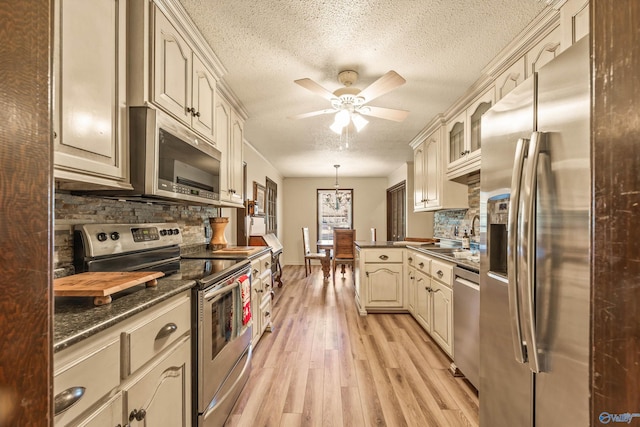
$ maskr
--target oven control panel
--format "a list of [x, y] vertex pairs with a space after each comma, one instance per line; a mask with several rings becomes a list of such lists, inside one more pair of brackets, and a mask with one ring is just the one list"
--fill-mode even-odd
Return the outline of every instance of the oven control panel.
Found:
[[91, 258], [100, 256], [118, 254], [147, 249], [151, 249], [182, 244], [182, 236], [177, 223], [155, 223], [153, 224], [91, 224], [79, 225], [75, 227], [75, 233], [77, 238], [81, 239], [84, 256]]

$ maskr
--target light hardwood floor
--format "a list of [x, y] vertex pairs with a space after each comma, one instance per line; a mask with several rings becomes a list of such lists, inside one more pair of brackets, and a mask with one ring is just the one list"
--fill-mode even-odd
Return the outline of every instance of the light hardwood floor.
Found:
[[254, 350], [251, 376], [227, 421], [226, 426], [419, 426], [478, 426], [478, 396], [474, 389], [461, 378], [454, 378], [448, 370], [450, 361], [409, 314], [371, 314], [361, 317], [355, 308], [353, 284], [349, 273], [343, 280], [338, 272], [335, 287], [332, 280], [324, 281], [319, 267], [315, 267], [311, 276], [304, 278], [304, 266], [285, 266], [283, 273], [284, 286], [278, 292], [273, 311], [274, 331], [264, 335]]

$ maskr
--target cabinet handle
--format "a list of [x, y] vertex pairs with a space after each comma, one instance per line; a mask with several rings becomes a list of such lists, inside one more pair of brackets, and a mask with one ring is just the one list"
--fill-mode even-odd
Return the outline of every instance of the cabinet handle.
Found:
[[275, 293], [272, 289], [272, 291], [270, 291], [270, 294], [272, 301], [275, 297]]
[[384, 260], [388, 260], [389, 258], [388, 256], [383, 254], [384, 255], [380, 255], [379, 258], [379, 259]]
[[190, 107], [187, 107], [186, 110], [186, 112], [191, 114], [192, 116], [195, 111], [195, 109]]
[[76, 387], [71, 387], [61, 392], [55, 396], [54, 401], [54, 415], [58, 416], [57, 415], [67, 410], [81, 399], [84, 395], [86, 388], [81, 386], [74, 386]]
[[436, 274], [437, 274], [439, 278], [442, 278], [443, 277], [443, 273], [442, 270], [438, 270]]
[[413, 258], [409, 256], [408, 259], [409, 262], [412, 262], [413, 260]]
[[199, 112], [195, 112], [193, 115], [196, 117], [200, 117], [201, 114]]
[[270, 315], [270, 313], [271, 312], [267, 311], [264, 313], [265, 317], [269, 317]]
[[253, 272], [254, 275], [257, 275], [259, 273], [257, 269], [254, 269]]
[[270, 267], [270, 263], [268, 262], [269, 261], [265, 262], [265, 268], [269, 268]]
[[145, 417], [147, 412], [143, 409], [138, 410], [134, 409], [130, 414], [129, 417], [129, 421], [133, 421], [134, 419], [138, 421], [142, 421]]
[[171, 334], [175, 332], [177, 329], [177, 325], [174, 323], [169, 323], [160, 329], [155, 338], [155, 340], [159, 340], [167, 337]]
[[424, 262], [421, 262], [418, 264], [420, 268], [423, 268], [424, 266]]

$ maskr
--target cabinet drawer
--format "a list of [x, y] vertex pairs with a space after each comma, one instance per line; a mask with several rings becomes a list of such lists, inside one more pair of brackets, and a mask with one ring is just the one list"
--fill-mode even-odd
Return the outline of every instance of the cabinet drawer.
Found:
[[432, 277], [449, 286], [450, 288], [452, 285], [453, 269], [453, 265], [446, 263], [438, 261], [434, 259], [431, 266], [431, 273]]
[[422, 272], [428, 275], [430, 275], [431, 270], [431, 266], [432, 260], [429, 258], [423, 255], [418, 254], [414, 254], [414, 266], [417, 270]]
[[403, 254], [402, 249], [367, 249], [362, 252], [364, 256], [364, 263], [403, 263]]
[[119, 385], [119, 343], [116, 336], [112, 341], [90, 351], [83, 352], [69, 363], [56, 370], [54, 378], [54, 404], [56, 408], [55, 425], [65, 425], [71, 420], [87, 409]]
[[122, 333], [122, 357], [123, 363], [122, 378], [125, 378], [137, 370], [152, 358], [178, 339], [190, 331], [190, 321], [191, 305], [189, 297], [181, 297], [176, 301], [145, 318], [142, 322], [135, 325], [126, 331]]

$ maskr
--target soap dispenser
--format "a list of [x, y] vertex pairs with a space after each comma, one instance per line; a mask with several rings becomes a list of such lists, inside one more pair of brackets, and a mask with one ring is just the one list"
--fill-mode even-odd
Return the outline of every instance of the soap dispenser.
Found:
[[462, 249], [469, 249], [470, 247], [470, 239], [466, 229], [465, 228], [464, 233], [462, 239]]

